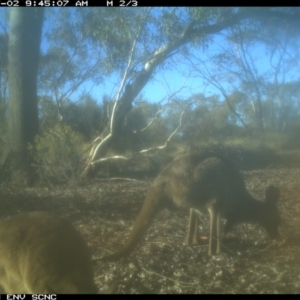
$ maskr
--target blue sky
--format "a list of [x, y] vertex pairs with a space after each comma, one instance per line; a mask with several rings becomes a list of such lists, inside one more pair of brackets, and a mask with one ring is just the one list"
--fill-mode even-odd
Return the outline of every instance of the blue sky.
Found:
[[[153, 77], [144, 88], [141, 93], [146, 99], [152, 102], [156, 102], [160, 101], [165, 97], [176, 92], [177, 90], [176, 96], [180, 98], [187, 98], [196, 93], [205, 93], [206, 97], [215, 93], [221, 95], [220, 91], [211, 85], [207, 85], [200, 77], [197, 78], [181, 74], [183, 73], [187, 74], [189, 70], [192, 66], [187, 65], [187, 62], [182, 56], [179, 60], [175, 61], [176, 66], [170, 70], [159, 71], [159, 68]], [[83, 90], [89, 90], [92, 96], [97, 100], [101, 100], [104, 95], [113, 96], [114, 88], [114, 84], [118, 83], [117, 77], [106, 78], [104, 83], [98, 86], [94, 86], [91, 82], [86, 82], [79, 88], [78, 93]], [[262, 46], [258, 46], [252, 49], [252, 54], [256, 61], [256, 65], [260, 75], [270, 70], [270, 64], [268, 56], [266, 56], [265, 51]], [[214, 52], [219, 51], [218, 45], [224, 45], [224, 41], [222, 35], [214, 35], [213, 42], [205, 52], [200, 53], [200, 58], [206, 61], [208, 67], [212, 67], [209, 61], [209, 56]], [[222, 83], [228, 93], [234, 88], [234, 82], [229, 83]], [[44, 38], [42, 42], [41, 48], [44, 53], [48, 46]], [[291, 76], [295, 76], [300, 73], [300, 69], [297, 70]], [[50, 28], [52, 26], [48, 23], [43, 26]], [[1, 13], [3, 13], [3, 9], [7, 10], [7, 8], [0, 8]]]
[[[191, 94], [201, 93], [205, 92], [208, 96], [214, 93], [220, 93], [214, 87], [205, 85], [203, 83], [201, 79], [189, 78], [181, 74], [187, 65], [176, 62], [176, 69], [166, 70], [162, 72], [157, 69], [154, 75], [141, 92], [144, 98], [152, 102], [156, 102], [160, 101], [164, 98], [168, 97], [168, 94], [172, 94], [181, 89], [181, 91], [175, 94], [178, 97], [187, 98], [191, 96]], [[113, 96], [117, 89], [120, 81], [115, 75], [110, 77], [107, 77], [104, 83], [97, 86], [90, 82], [87, 82], [80, 87], [78, 92], [88, 90], [96, 100], [102, 99], [104, 95]], [[48, 46], [45, 39], [43, 39], [41, 47], [44, 52], [45, 52]], [[161, 13], [161, 8], [155, 8], [157, 14]], [[50, 28], [52, 26], [48, 23], [43, 26]], [[181, 15], [182, 19], [187, 16]]]
[[[207, 96], [214, 94], [220, 95], [221, 100], [223, 97], [220, 91], [211, 84], [206, 84], [204, 80], [199, 77], [185, 76], [183, 73], [187, 74], [189, 71], [189, 67], [185, 61], [176, 62], [176, 68], [169, 70], [159, 71], [159, 67], [153, 77], [144, 88], [141, 93], [145, 98], [151, 102], [158, 102], [172, 94], [175, 93], [178, 98], [189, 98], [192, 94], [203, 93]], [[106, 80], [103, 86], [94, 87], [91, 92], [95, 99], [102, 99], [102, 97], [105, 93], [109, 95], [114, 91], [114, 84], [111, 82], [117, 82], [116, 78], [112, 77]], [[254, 50], [253, 56], [256, 56], [258, 71], [261, 75], [271, 69], [270, 68], [269, 60], [260, 47]], [[211, 48], [215, 48], [215, 52], [219, 51], [216, 45], [221, 42], [221, 37], [216, 36], [215, 41], [211, 46]], [[207, 62], [208, 67], [212, 66], [209, 61], [209, 56], [201, 52], [200, 57]], [[234, 87], [233, 82], [230, 84], [223, 82], [222, 85], [228, 92]], [[211, 56], [212, 52], [210, 49], [209, 53]]]

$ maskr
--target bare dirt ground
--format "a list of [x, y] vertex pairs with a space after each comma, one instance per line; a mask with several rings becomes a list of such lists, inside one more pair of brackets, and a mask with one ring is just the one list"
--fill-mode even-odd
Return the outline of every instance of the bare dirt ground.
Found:
[[[189, 212], [185, 210], [176, 212], [162, 211], [157, 215], [153, 224], [130, 257], [114, 262], [95, 261], [95, 280], [101, 292], [122, 293], [300, 293], [300, 168], [270, 168], [268, 169], [243, 172], [248, 189], [256, 198], [263, 199], [265, 188], [270, 184], [275, 184], [280, 188], [281, 198], [278, 204], [284, 223], [280, 229], [281, 238], [276, 242], [269, 240], [261, 226], [247, 224], [237, 226], [228, 236], [223, 245], [223, 254], [208, 258], [208, 221], [204, 216], [200, 223], [202, 235], [200, 245], [185, 247], [185, 240], [187, 231]], [[80, 231], [90, 246], [95, 259], [118, 249], [125, 241], [144, 200], [145, 194], [153, 179], [130, 180], [116, 179], [114, 180], [98, 180], [88, 185], [64, 188], [35, 188], [14, 192], [5, 187], [0, 190], [1, 218], [26, 211], [47, 211], [57, 215], [67, 217]]]

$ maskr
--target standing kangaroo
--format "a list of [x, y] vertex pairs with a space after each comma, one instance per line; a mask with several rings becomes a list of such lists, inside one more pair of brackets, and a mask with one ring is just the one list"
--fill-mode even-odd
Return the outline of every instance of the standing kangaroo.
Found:
[[88, 247], [81, 236], [71, 224], [63, 219], [53, 217], [45, 213], [25, 213], [0, 221], [0, 286], [6, 293], [23, 294], [76, 293], [97, 293], [97, 289], [93, 277], [93, 268], [91, 258]]
[[[113, 260], [127, 255], [131, 252], [147, 229], [151, 224], [156, 213], [163, 208], [179, 207], [184, 208], [194, 208], [203, 212], [208, 210], [210, 217], [210, 232], [209, 249], [208, 254], [211, 255], [220, 252], [221, 217], [227, 220], [224, 230], [224, 235], [237, 223], [250, 222], [259, 223], [267, 232], [271, 238], [278, 238], [278, 227], [280, 223], [280, 217], [276, 204], [279, 198], [279, 190], [273, 186], [269, 186], [266, 191], [264, 202], [256, 200], [247, 192], [243, 178], [240, 173], [228, 159], [216, 155], [208, 154], [187, 154], [176, 158], [166, 167], [162, 170], [154, 181], [148, 192], [144, 203], [126, 243], [116, 252], [103, 257], [102, 260]], [[197, 223], [194, 214], [191, 212], [190, 226], [188, 236], [188, 243], [195, 239]]]

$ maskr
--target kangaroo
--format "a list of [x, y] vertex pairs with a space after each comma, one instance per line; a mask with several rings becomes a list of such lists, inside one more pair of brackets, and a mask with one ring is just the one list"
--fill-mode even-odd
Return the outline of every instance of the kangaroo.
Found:
[[[247, 192], [243, 178], [241, 174], [229, 160], [221, 156], [208, 154], [187, 154], [176, 158], [167, 166], [161, 171], [148, 191], [145, 201], [134, 225], [129, 237], [123, 246], [116, 252], [105, 256], [100, 259], [105, 260], [114, 260], [129, 255], [147, 229], [151, 224], [156, 213], [163, 208], [193, 208], [203, 212], [209, 212], [210, 218], [210, 225], [209, 256], [220, 252], [220, 237], [221, 217], [227, 220], [224, 230], [224, 236], [236, 223], [250, 222], [259, 223], [267, 232], [271, 238], [277, 238], [280, 221], [280, 216], [276, 204], [279, 198], [279, 190], [272, 185], [267, 188], [264, 202], [256, 200]], [[191, 215], [188, 237], [188, 244], [195, 238], [197, 223], [192, 210]]]
[[23, 294], [54, 294], [98, 293], [93, 277], [93, 269], [91, 257], [88, 247], [81, 236], [77, 231], [70, 223], [63, 219], [53, 217], [45, 213], [36, 212], [20, 214], [0, 221], [0, 286], [6, 293]]

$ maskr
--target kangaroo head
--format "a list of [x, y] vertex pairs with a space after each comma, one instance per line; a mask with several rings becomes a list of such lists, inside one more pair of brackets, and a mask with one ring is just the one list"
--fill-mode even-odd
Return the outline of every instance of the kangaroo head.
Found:
[[263, 227], [264, 227], [271, 239], [277, 239], [279, 236], [278, 228], [281, 224], [281, 220], [279, 212], [277, 207], [277, 203], [279, 199], [280, 195], [279, 189], [273, 185], [271, 185], [266, 189], [265, 196], [265, 200], [263, 209], [260, 222]]

